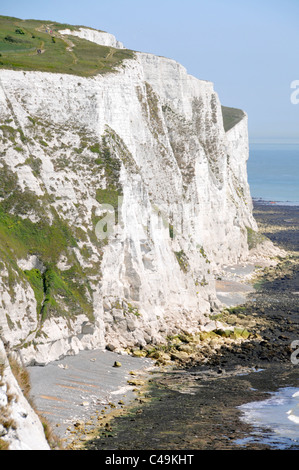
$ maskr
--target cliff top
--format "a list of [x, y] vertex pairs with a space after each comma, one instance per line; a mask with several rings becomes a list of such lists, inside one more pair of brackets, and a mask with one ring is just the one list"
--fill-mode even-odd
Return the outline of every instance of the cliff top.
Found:
[[[24, 20], [0, 15], [0, 68], [16, 70], [51, 72], [70, 74], [82, 76], [92, 76], [100, 73], [111, 72], [126, 59], [133, 58], [133, 51], [101, 45], [76, 36], [61, 33], [60, 31], [67, 29], [71, 32], [81, 27], [49, 21], [33, 20]], [[85, 28], [91, 31], [98, 31], [91, 28]]]

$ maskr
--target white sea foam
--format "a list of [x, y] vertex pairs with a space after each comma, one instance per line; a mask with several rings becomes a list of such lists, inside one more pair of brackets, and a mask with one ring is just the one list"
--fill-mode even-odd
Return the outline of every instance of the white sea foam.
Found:
[[[289, 420], [297, 424], [299, 424], [299, 402], [295, 405], [296, 406], [287, 412]], [[299, 392], [295, 392], [292, 396], [292, 398], [298, 398], [299, 400]]]
[[[280, 389], [269, 398], [263, 401], [253, 402], [240, 406], [240, 409], [243, 413], [242, 420], [254, 427], [256, 434], [253, 432], [256, 441], [256, 435], [259, 436], [258, 440], [262, 443], [278, 448], [284, 449], [295, 445], [299, 445], [299, 388], [287, 387]], [[265, 429], [266, 433], [260, 431]]]

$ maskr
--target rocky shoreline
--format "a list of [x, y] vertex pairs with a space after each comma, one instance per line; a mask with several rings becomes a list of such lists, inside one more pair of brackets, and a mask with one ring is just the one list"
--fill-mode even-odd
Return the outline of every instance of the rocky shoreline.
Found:
[[[280, 260], [276, 265], [265, 268], [255, 283], [256, 290], [241, 307], [227, 309], [217, 319], [235, 327], [221, 332], [206, 333], [205, 338], [181, 337], [176, 345], [171, 344], [156, 354], [160, 368], [158, 372], [153, 372], [146, 387], [140, 388], [134, 405], [125, 412], [91, 431], [83, 441], [73, 441], [71, 448], [104, 450], [157, 449], [204, 449], [209, 450], [232, 449], [271, 449], [271, 443], [265, 443], [266, 431], [259, 430], [255, 438], [245, 440], [250, 436], [255, 436], [256, 430], [241, 420], [241, 413], [238, 407], [242, 404], [263, 399], [281, 387], [298, 387], [298, 365], [291, 362], [292, 342], [299, 339], [298, 286], [299, 276], [298, 249], [299, 207], [271, 205], [255, 203], [254, 214], [261, 232], [281, 248], [288, 251], [288, 256]], [[166, 365], [170, 354], [175, 367]], [[206, 345], [195, 352], [198, 342]], [[298, 449], [298, 444], [294, 443], [293, 449]], [[175, 349], [178, 357], [173, 357]]]

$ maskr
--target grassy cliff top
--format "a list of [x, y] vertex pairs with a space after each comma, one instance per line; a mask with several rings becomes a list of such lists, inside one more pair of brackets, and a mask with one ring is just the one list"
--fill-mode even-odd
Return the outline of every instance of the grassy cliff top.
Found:
[[223, 121], [225, 132], [226, 132], [233, 128], [236, 124], [242, 120], [245, 115], [244, 111], [240, 109], [222, 106], [222, 111]]
[[97, 74], [114, 71], [124, 60], [133, 58], [133, 51], [104, 46], [73, 36], [62, 35], [58, 32], [65, 29], [75, 30], [81, 27], [48, 21], [32, 20], [24, 20], [10, 17], [0, 16], [0, 69], [6, 69], [63, 73], [84, 76], [93, 76]]

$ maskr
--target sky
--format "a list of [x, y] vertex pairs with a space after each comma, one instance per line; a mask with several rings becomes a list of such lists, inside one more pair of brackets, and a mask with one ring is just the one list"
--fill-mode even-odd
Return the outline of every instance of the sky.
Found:
[[[174, 59], [183, 65], [192, 76], [212, 82], [223, 106], [242, 108], [248, 115], [250, 143], [263, 141], [276, 142], [299, 142], [299, 7], [299, 0], [80, 0], [53, 0], [49, 1], [25, 0], [0, 0], [0, 15], [11, 16], [23, 19], [34, 19], [49, 20], [77, 25], [84, 25], [111, 33], [128, 48], [138, 51], [147, 52]], [[296, 88], [291, 88], [292, 82]]]

